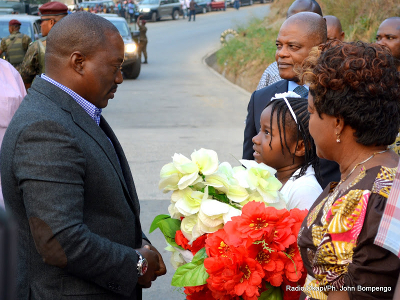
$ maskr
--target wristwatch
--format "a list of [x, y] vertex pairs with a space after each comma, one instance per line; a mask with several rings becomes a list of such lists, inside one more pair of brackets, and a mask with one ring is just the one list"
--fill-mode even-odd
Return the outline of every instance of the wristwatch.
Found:
[[143, 276], [146, 272], [148, 268], [148, 263], [146, 259], [141, 255], [139, 251], [135, 250], [138, 256], [137, 269], [138, 275], [139, 277]]

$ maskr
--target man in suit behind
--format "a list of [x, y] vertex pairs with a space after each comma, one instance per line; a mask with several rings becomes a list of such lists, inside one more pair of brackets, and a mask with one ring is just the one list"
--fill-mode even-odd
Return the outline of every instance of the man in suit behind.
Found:
[[141, 299], [141, 287], [150, 287], [153, 280], [167, 272], [162, 257], [143, 235], [139, 218], [140, 208], [129, 166], [121, 146], [111, 128], [101, 115], [101, 111], [114, 96], [118, 86], [123, 80], [120, 68], [124, 58], [124, 43], [117, 29], [108, 20], [90, 13], [78, 12], [63, 19], [54, 26], [47, 39], [46, 62], [46, 72], [36, 79], [9, 126], [4, 138], [0, 159], [3, 190], [6, 208], [16, 219], [19, 230], [17, 299], [31, 299], [52, 300], [70, 297], [89, 300]]
[[[248, 107], [248, 113], [246, 119], [246, 125], [244, 133], [243, 154], [243, 159], [253, 159], [253, 145], [252, 138], [257, 135], [260, 129], [260, 117], [262, 112], [271, 99], [277, 93], [283, 93], [289, 91], [294, 91], [304, 98], [308, 97], [308, 86], [298, 86], [299, 80], [294, 68], [300, 65], [309, 54], [312, 48], [326, 42], [327, 38], [327, 30], [326, 23], [322, 16], [312, 12], [301, 12], [291, 16], [285, 21], [281, 27], [276, 40], [276, 44], [277, 48], [275, 57], [277, 62], [280, 76], [283, 80], [254, 92], [251, 97]], [[331, 181], [339, 179], [337, 164], [327, 162], [328, 166], [325, 167], [327, 161], [321, 161], [321, 175], [324, 180], [319, 182], [323, 188]]]

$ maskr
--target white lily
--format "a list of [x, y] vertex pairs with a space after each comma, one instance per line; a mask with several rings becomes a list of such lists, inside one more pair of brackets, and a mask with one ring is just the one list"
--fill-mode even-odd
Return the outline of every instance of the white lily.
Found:
[[205, 193], [198, 191], [194, 191], [188, 187], [182, 190], [175, 191], [171, 197], [172, 202], [176, 201], [175, 207], [181, 214], [185, 216], [189, 216], [198, 213], [201, 204], [203, 200], [208, 198], [208, 194], [206, 191]]
[[[181, 225], [181, 229], [182, 233], [185, 237], [187, 239], [190, 241], [192, 240], [193, 236], [193, 228], [197, 225], [198, 221], [198, 216], [196, 215], [193, 215], [186, 217], [182, 220]], [[201, 234], [196, 237], [196, 238], [201, 235]], [[195, 239], [194, 237], [193, 241]], [[196, 231], [195, 234], [196, 236]]]
[[171, 203], [168, 208], [168, 211], [171, 217], [171, 218], [175, 219], [179, 219], [183, 216], [175, 206], [175, 204], [173, 203]]
[[199, 170], [197, 164], [186, 157], [184, 155], [175, 153], [173, 157], [173, 166], [181, 173], [181, 177], [178, 182], [177, 185], [180, 190], [184, 189], [190, 185], [194, 184], [197, 182], [202, 180], [202, 179], [199, 174]]
[[173, 163], [170, 163], [163, 166], [160, 172], [160, 177], [161, 179], [159, 183], [159, 189], [166, 193], [169, 191], [178, 189], [178, 183], [182, 177], [182, 175], [179, 171], [174, 165]]
[[260, 164], [254, 161], [244, 160], [239, 160], [247, 169], [240, 167], [234, 168], [234, 175], [237, 180], [241, 186], [249, 189], [254, 192], [256, 190], [262, 197], [264, 202], [269, 203], [274, 203], [279, 202], [277, 191], [283, 186], [279, 181], [274, 175], [276, 172], [276, 170], [262, 163]]
[[200, 150], [196, 151], [194, 151], [191, 155], [192, 161], [196, 164], [197, 164], [199, 170], [201, 174], [206, 175], [210, 175], [218, 170], [218, 156], [216, 152], [212, 150], [201, 148]]
[[164, 249], [172, 253], [170, 261], [175, 270], [181, 266], [192, 261], [193, 257], [193, 255], [190, 251], [186, 250], [179, 249], [175, 247], [174, 247], [167, 243], [167, 247]]

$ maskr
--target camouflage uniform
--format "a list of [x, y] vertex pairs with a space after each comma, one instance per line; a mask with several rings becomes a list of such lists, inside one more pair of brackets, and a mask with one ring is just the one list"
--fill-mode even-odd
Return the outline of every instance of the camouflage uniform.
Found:
[[44, 37], [34, 42], [30, 45], [22, 63], [19, 69], [22, 78], [25, 84], [29, 84], [32, 83], [36, 75], [39, 75], [44, 72], [45, 68], [44, 59], [46, 44], [46, 37]]
[[20, 31], [16, 31], [1, 40], [0, 49], [1, 53], [7, 53], [7, 59], [13, 66], [17, 68], [22, 62], [24, 58], [25, 53], [26, 53], [30, 43], [31, 43], [31, 39], [29, 36], [19, 32]]

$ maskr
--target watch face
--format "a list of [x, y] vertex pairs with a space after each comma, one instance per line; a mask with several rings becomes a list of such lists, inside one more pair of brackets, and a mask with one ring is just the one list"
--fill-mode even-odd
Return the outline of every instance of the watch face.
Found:
[[143, 276], [145, 274], [148, 268], [148, 263], [146, 259], [144, 257], [142, 263], [142, 268], [141, 272]]

